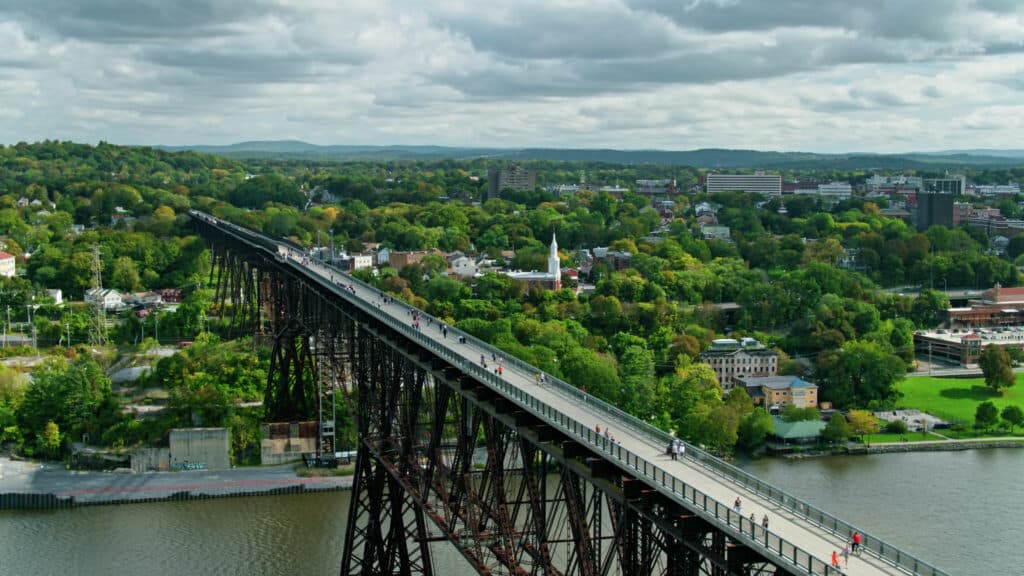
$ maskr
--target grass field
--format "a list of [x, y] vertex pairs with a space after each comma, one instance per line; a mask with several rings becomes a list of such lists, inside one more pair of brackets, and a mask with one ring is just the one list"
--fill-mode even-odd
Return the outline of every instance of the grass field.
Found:
[[[903, 434], [897, 434], [882, 432], [874, 434], [865, 434], [862, 441], [866, 444], [891, 443], [907, 442], [909, 443], [927, 441], [940, 441], [945, 439], [942, 436], [938, 436], [932, 433], [910, 432]], [[884, 421], [880, 425], [884, 426]]]
[[1016, 374], [1016, 385], [1005, 390], [998, 396], [985, 386], [983, 378], [960, 379], [956, 378], [939, 378], [924, 376], [907, 377], [898, 387], [904, 396], [898, 403], [900, 408], [915, 408], [929, 413], [948, 421], [960, 421], [970, 426], [973, 422], [976, 409], [979, 404], [990, 399], [1000, 411], [1006, 406], [1014, 404], [1024, 408], [1024, 374]]

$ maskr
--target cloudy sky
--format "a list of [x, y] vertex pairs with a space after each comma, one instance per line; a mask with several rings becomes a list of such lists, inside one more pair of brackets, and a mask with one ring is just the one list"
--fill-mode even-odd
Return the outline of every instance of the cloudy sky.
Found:
[[827, 152], [935, 150], [957, 148], [1024, 148], [1024, 0], [42, 0], [4, 0], [0, 5], [0, 143], [53, 139], [130, 144], [226, 144], [245, 140], [298, 139], [320, 144], [430, 144], [459, 146], [695, 149], [717, 147]]

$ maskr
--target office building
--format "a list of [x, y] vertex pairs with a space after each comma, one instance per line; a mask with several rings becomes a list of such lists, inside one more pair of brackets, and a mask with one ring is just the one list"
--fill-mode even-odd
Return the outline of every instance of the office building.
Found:
[[706, 174], [705, 184], [707, 193], [711, 194], [730, 191], [780, 196], [782, 191], [782, 183], [781, 176], [761, 173], [749, 174], [712, 174]]

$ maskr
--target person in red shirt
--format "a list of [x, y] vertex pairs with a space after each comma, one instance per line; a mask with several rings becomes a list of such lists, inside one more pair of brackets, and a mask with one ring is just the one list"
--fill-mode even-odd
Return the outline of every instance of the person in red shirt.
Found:
[[852, 537], [852, 552], [856, 555], [858, 553], [861, 542], [861, 536], [859, 532], [855, 531]]
[[831, 563], [832, 567], [837, 568], [839, 568], [839, 564], [838, 555], [836, 550], [833, 550], [831, 558]]

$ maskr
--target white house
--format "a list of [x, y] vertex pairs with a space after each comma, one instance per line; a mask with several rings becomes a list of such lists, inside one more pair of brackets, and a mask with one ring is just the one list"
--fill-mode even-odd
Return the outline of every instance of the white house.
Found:
[[450, 266], [454, 274], [460, 278], [465, 278], [475, 276], [479, 271], [479, 267], [473, 259], [464, 255], [451, 260]]
[[53, 299], [55, 305], [59, 305], [63, 303], [62, 296], [62, 289], [47, 289], [46, 292], [47, 296]]
[[109, 289], [101, 289], [91, 288], [86, 290], [85, 295], [85, 301], [92, 306], [97, 306], [102, 305], [105, 310], [109, 311], [118, 310], [124, 307], [124, 303], [121, 295], [117, 290]]
[[0, 252], [0, 276], [14, 277], [16, 273], [16, 267], [15, 256], [5, 252]]

